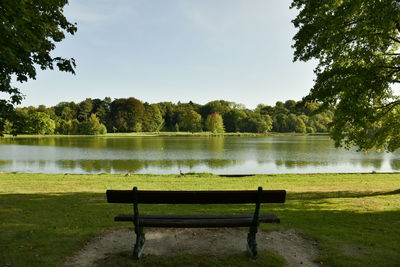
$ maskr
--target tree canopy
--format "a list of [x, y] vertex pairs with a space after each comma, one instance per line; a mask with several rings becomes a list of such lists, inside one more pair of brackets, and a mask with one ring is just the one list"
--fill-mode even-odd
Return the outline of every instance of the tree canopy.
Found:
[[55, 57], [49, 53], [55, 49], [55, 43], [63, 40], [66, 33], [73, 34], [78, 30], [75, 24], [69, 23], [63, 14], [63, 9], [69, 0], [2, 0], [0, 6], [0, 91], [9, 95], [9, 99], [0, 99], [0, 134], [4, 131], [5, 118], [10, 115], [13, 110], [13, 105], [20, 103], [23, 97], [19, 89], [13, 85], [13, 79], [20, 83], [36, 78], [36, 68], [44, 69], [52, 69], [56, 66], [59, 70], [74, 73], [75, 62], [74, 59], [67, 59], [57, 56]]
[[113, 99], [107, 97], [103, 99], [94, 99], [88, 98], [79, 103], [69, 102], [61, 102], [51, 108], [43, 105], [16, 108], [15, 116], [6, 119], [4, 134], [25, 134], [29, 133], [42, 134], [61, 134], [65, 135], [78, 134], [94, 135], [109, 132], [131, 132], [135, 131], [152, 132], [187, 131], [194, 132], [209, 131], [216, 134], [228, 132], [268, 133], [266, 132], [324, 133], [328, 131], [327, 125], [331, 122], [332, 114], [331, 109], [314, 115], [320, 104], [312, 103], [302, 106], [298, 102], [291, 100], [284, 102], [277, 102], [275, 106], [260, 104], [253, 110], [247, 108], [243, 105], [231, 102], [229, 106], [224, 107], [225, 113], [224, 115], [207, 108], [223, 101], [212, 101], [203, 105], [191, 102], [187, 103], [178, 103], [164, 102], [149, 104], [132, 97]]
[[225, 129], [224, 130], [223, 120], [222, 116], [217, 112], [215, 112], [207, 116], [207, 118], [205, 122], [206, 129], [216, 134], [220, 133], [224, 133]]
[[315, 69], [316, 77], [315, 83], [308, 96], [303, 100], [322, 102], [324, 107], [334, 106], [335, 110], [330, 132], [337, 146], [358, 146], [360, 150], [368, 150], [372, 148], [394, 151], [400, 147], [400, 101], [399, 97], [400, 67], [400, 0], [331, 0], [327, 1], [309, 0], [293, 0], [291, 7], [299, 10], [299, 15], [293, 20], [294, 26], [299, 29], [294, 38], [294, 60], [308, 61], [314, 59], [319, 62]]

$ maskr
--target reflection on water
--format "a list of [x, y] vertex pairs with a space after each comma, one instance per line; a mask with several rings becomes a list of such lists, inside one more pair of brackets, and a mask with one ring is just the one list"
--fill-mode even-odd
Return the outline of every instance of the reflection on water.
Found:
[[239, 164], [237, 161], [231, 160], [212, 159], [208, 160], [148, 160], [144, 161], [140, 160], [82, 160], [78, 161], [70, 160], [64, 160], [56, 161], [55, 163], [59, 169], [72, 170], [80, 169], [84, 172], [91, 173], [98, 173], [102, 172], [113, 173], [129, 172], [132, 173], [151, 168], [169, 169], [173, 172], [178, 173], [180, 169], [192, 169], [198, 166], [205, 166], [213, 170]]
[[392, 159], [390, 163], [391, 164], [391, 168], [395, 171], [400, 171], [400, 159]]
[[312, 137], [292, 136], [294, 137], [74, 137], [14, 138], [0, 139], [0, 171], [38, 172], [55, 173], [99, 173], [103, 172], [112, 173], [179, 173], [179, 169], [185, 172], [207, 172], [231, 174], [250, 173], [293, 173], [399, 171], [400, 167], [400, 153], [373, 153], [366, 154], [334, 148], [331, 140], [327, 137], [316, 136]]
[[315, 161], [294, 160], [286, 160], [284, 161], [280, 160], [276, 160], [275, 163], [276, 166], [280, 167], [284, 167], [288, 169], [300, 168], [311, 167], [316, 167], [327, 166], [328, 164], [327, 162]]
[[[362, 159], [361, 160], [361, 166], [367, 168], [370, 166], [373, 166], [373, 168], [378, 169], [378, 170], [382, 168], [383, 163], [383, 159], [374, 159], [366, 158]], [[353, 164], [357, 164], [358, 163], [353, 161]]]

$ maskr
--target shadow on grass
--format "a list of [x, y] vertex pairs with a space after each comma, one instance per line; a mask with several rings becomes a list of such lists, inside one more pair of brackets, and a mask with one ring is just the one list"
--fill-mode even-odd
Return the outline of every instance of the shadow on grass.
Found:
[[[131, 205], [106, 203], [105, 194], [97, 193], [65, 193], [61, 194], [0, 194], [0, 266], [47, 266], [60, 265], [64, 262], [66, 257], [83, 247], [85, 243], [105, 228], [112, 227], [131, 227], [131, 223], [114, 223], [113, 218], [116, 214], [131, 212]], [[321, 261], [326, 262], [332, 266], [398, 266], [400, 251], [398, 245], [400, 238], [400, 209], [396, 210], [381, 211], [382, 207], [376, 208], [374, 212], [358, 212], [346, 210], [330, 206], [329, 198], [338, 197], [350, 199], [366, 196], [390, 196], [400, 193], [396, 191], [380, 193], [340, 192], [290, 194], [287, 203], [283, 204], [262, 205], [262, 212], [273, 213], [277, 214], [281, 219], [281, 225], [261, 225], [265, 229], [294, 228], [300, 229], [304, 235], [317, 240], [322, 250]], [[140, 210], [144, 213], [161, 214], [166, 213], [185, 214], [229, 214], [252, 213], [255, 205], [142, 205]], [[359, 255], [351, 255], [341, 248], [349, 244], [364, 252]], [[299, 200], [307, 198], [306, 205]], [[160, 261], [170, 262], [169, 258]], [[172, 259], [175, 265], [178, 260]]]
[[396, 195], [400, 194], [400, 189], [384, 192], [364, 192], [344, 191], [322, 192], [310, 192], [292, 193], [288, 193], [287, 198], [289, 200], [308, 200], [317, 199], [340, 198], [355, 198], [368, 197], [381, 196]]
[[111, 255], [95, 263], [99, 266], [106, 267], [135, 266], [158, 267], [158, 266], [173, 267], [183, 266], [200, 267], [208, 267], [206, 266], [215, 267], [235, 266], [274, 267], [283, 267], [285, 263], [284, 259], [279, 256], [267, 251], [262, 251], [257, 258], [251, 258], [245, 253], [239, 254], [215, 256], [199, 255], [191, 255], [189, 254], [172, 256], [172, 257], [159, 256], [145, 255], [138, 261], [132, 259], [129, 253], [122, 253], [115, 255]]

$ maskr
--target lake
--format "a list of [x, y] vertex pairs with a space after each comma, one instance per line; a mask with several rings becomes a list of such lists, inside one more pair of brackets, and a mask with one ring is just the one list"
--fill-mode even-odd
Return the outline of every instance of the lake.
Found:
[[219, 174], [323, 173], [372, 172], [370, 171], [385, 172], [400, 171], [400, 153], [371, 152], [366, 154], [353, 150], [337, 149], [333, 146], [333, 142], [326, 136], [235, 137], [90, 137], [70, 136], [72, 137], [6, 138], [0, 138], [0, 171], [7, 172], [56, 173], [131, 173], [174, 174], [192, 172], [209, 172]]

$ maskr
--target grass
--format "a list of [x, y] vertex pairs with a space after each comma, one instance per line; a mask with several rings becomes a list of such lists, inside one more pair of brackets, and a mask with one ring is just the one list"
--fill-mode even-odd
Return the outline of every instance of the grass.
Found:
[[[255, 189], [260, 185], [267, 189], [286, 189], [288, 192], [286, 204], [262, 205], [262, 211], [276, 213], [281, 219], [281, 225], [263, 224], [261, 229], [266, 230], [297, 228], [304, 237], [316, 240], [321, 250], [321, 254], [317, 260], [328, 266], [399, 266], [400, 218], [400, 174], [314, 174], [260, 175], [238, 178], [224, 178], [208, 174], [197, 174], [184, 176], [168, 175], [84, 175], [0, 173], [0, 266], [52, 266], [61, 265], [65, 259], [79, 249], [89, 240], [106, 228], [115, 227], [132, 227], [129, 223], [114, 223], [112, 219], [115, 214], [131, 211], [131, 205], [107, 204], [104, 193], [106, 189], [128, 189], [135, 185], [142, 189], [185, 190], [234, 190]], [[143, 259], [142, 263], [147, 266], [194, 266], [201, 261], [210, 266], [247, 266], [282, 266], [282, 259], [274, 254], [265, 252], [255, 261], [242, 255], [235, 255], [231, 257], [208, 257], [204, 259], [199, 256], [181, 255], [174, 257], [154, 257]], [[233, 214], [253, 212], [254, 205], [169, 205], [167, 211], [164, 205], [143, 205], [142, 210], [151, 213], [220, 213]], [[120, 265], [135, 266], [123, 255], [114, 255], [100, 263], [110, 266], [110, 262], [116, 262]]]

